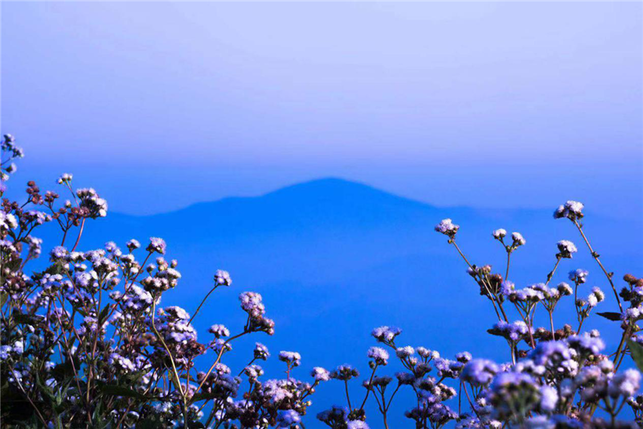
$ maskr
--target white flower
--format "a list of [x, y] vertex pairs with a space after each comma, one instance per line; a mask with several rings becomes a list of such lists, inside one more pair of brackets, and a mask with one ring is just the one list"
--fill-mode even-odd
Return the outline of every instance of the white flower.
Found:
[[500, 239], [504, 238], [507, 234], [507, 232], [506, 230], [501, 228], [501, 229], [494, 230], [492, 234], [494, 238], [499, 240]]

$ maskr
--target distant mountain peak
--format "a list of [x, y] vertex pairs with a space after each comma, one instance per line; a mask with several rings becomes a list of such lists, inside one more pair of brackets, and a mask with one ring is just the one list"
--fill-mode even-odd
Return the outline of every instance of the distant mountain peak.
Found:
[[261, 198], [272, 200], [279, 199], [293, 203], [305, 203], [311, 201], [327, 201], [333, 203], [345, 202], [350, 201], [354, 203], [361, 202], [365, 204], [374, 203], [393, 203], [407, 205], [428, 207], [428, 205], [421, 202], [403, 197], [384, 191], [363, 183], [334, 177], [327, 177], [304, 182], [288, 186], [263, 195]]
[[335, 177], [327, 177], [294, 184], [258, 196], [248, 197], [229, 197], [214, 201], [196, 203], [183, 209], [165, 214], [174, 215], [189, 211], [216, 212], [227, 211], [245, 215], [249, 215], [258, 211], [263, 212], [288, 209], [301, 209], [329, 211], [335, 212], [350, 207], [357, 211], [372, 210], [386, 211], [405, 208], [410, 209], [432, 209], [432, 206], [418, 201], [393, 194], [362, 183]]
[[291, 185], [272, 191], [263, 196], [267, 196], [286, 193], [291, 194], [303, 192], [373, 192], [386, 193], [371, 186], [358, 182], [336, 177], [328, 177], [324, 178], [315, 179]]

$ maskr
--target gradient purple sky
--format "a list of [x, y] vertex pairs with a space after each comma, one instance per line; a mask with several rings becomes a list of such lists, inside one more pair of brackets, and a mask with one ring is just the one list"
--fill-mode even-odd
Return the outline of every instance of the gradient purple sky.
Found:
[[35, 178], [45, 187], [64, 171], [73, 172], [81, 185], [92, 185], [109, 199], [113, 210], [130, 213], [154, 213], [226, 196], [255, 195], [301, 181], [331, 176], [354, 180], [437, 205], [467, 205], [481, 207], [553, 207], [567, 199], [583, 200], [594, 210], [626, 217], [640, 216], [643, 205], [643, 5], [639, 3], [305, 3], [2, 3], [2, 131], [14, 134], [28, 153], [13, 183]]

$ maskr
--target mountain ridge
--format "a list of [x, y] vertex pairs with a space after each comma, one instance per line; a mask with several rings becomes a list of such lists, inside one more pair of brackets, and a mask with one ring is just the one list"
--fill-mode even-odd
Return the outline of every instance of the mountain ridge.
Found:
[[[549, 209], [545, 208], [493, 207], [481, 207], [464, 205], [442, 206], [393, 193], [362, 182], [331, 176], [296, 183], [278, 188], [258, 195], [244, 196], [229, 196], [217, 199], [197, 202], [172, 210], [149, 214], [140, 215], [117, 211], [110, 212], [109, 216], [114, 216], [136, 218], [153, 218], [159, 216], [165, 216], [197, 209], [205, 209], [217, 206], [233, 205], [243, 203], [253, 203], [291, 199], [308, 202], [311, 197], [316, 200], [330, 196], [335, 197], [380, 197], [392, 202], [397, 202], [413, 207], [441, 211], [468, 212], [501, 217], [512, 216], [518, 213], [533, 215], [553, 214], [554, 208]], [[617, 217], [594, 214], [590, 208], [586, 213], [607, 220], [617, 220]], [[322, 191], [313, 197], [311, 193]], [[624, 221], [630, 222], [631, 218]]]

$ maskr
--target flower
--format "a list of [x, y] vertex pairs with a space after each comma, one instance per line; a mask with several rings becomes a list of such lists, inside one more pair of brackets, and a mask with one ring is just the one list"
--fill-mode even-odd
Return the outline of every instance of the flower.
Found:
[[374, 361], [376, 365], [387, 365], [389, 357], [389, 353], [382, 348], [378, 347], [372, 347], [367, 351], [367, 356]]
[[402, 331], [401, 329], [394, 327], [384, 326], [373, 329], [372, 336], [380, 342], [387, 344], [393, 344], [395, 339]]
[[292, 410], [288, 410], [284, 411], [280, 411], [277, 417], [277, 428], [288, 428], [301, 422], [301, 417], [296, 411]]
[[131, 251], [132, 251], [141, 247], [140, 243], [137, 240], [133, 239], [130, 239], [126, 244], [127, 248]]
[[150, 242], [147, 247], [146, 250], [151, 253], [155, 252], [161, 254], [165, 254], [166, 250], [166, 244], [164, 240], [160, 238], [155, 237], [151, 237]]
[[530, 328], [522, 321], [516, 321], [512, 323], [508, 323], [503, 321], [500, 321], [495, 324], [493, 328], [488, 331], [493, 335], [498, 335], [503, 337], [508, 340], [516, 343], [526, 338]]
[[80, 207], [86, 209], [88, 217], [93, 219], [107, 216], [107, 210], [108, 208], [107, 201], [99, 197], [95, 190], [92, 188], [84, 188], [76, 190], [76, 194], [80, 201], [79, 204]]
[[341, 365], [331, 372], [331, 378], [341, 380], [349, 380], [352, 378], [359, 376], [359, 372], [351, 366], [344, 364], [346, 365]]
[[59, 178], [57, 181], [58, 184], [69, 183], [72, 181], [73, 177], [73, 175], [68, 173], [63, 173]]
[[557, 285], [557, 289], [561, 295], [568, 296], [572, 294], [573, 290], [570, 285], [564, 282], [562, 282]]
[[500, 240], [504, 238], [507, 234], [507, 232], [506, 230], [501, 228], [501, 229], [494, 230], [492, 233], [492, 235], [495, 239]]
[[454, 238], [459, 229], [458, 225], [453, 224], [451, 219], [443, 219], [440, 223], [435, 226], [435, 231], [446, 235], [452, 239]]
[[482, 359], [474, 359], [465, 365], [462, 372], [461, 378], [475, 386], [484, 386], [488, 385], [499, 371], [499, 366], [490, 360]]
[[211, 326], [208, 330], [208, 332], [212, 333], [215, 337], [216, 338], [227, 337], [230, 335], [230, 331], [223, 325], [219, 324], [216, 324]]
[[626, 398], [634, 395], [640, 387], [641, 375], [639, 371], [632, 369], [628, 369], [623, 372], [616, 374], [610, 381], [608, 385], [608, 393], [612, 398], [616, 398], [622, 396]]
[[550, 413], [554, 411], [558, 402], [558, 393], [555, 387], [549, 386], [540, 386], [540, 409], [545, 412]]
[[464, 351], [466, 352], [461, 352], [456, 354], [456, 360], [459, 362], [466, 363], [470, 361], [471, 361], [472, 357], [471, 353]]
[[584, 218], [582, 211], [584, 207], [582, 203], [570, 200], [565, 203], [557, 208], [554, 213], [554, 218], [568, 218], [573, 221]]
[[557, 256], [558, 256], [562, 258], [572, 258], [572, 254], [577, 252], [577, 248], [576, 247], [571, 241], [566, 240], [562, 240], [557, 243], [557, 245], [559, 252]]
[[396, 349], [396, 354], [398, 358], [403, 359], [407, 358], [415, 354], [415, 350], [411, 346], [407, 346], [405, 347], [401, 347]]
[[515, 418], [515, 413], [520, 412], [523, 416], [540, 404], [541, 392], [534, 378], [528, 374], [517, 372], [505, 372], [497, 375], [492, 382], [490, 386], [489, 397], [489, 401], [493, 407], [493, 417], [501, 419], [508, 419]]
[[347, 408], [337, 406], [333, 406], [333, 407], [327, 410], [321, 412], [317, 414], [317, 419], [323, 422], [332, 427], [336, 427], [338, 425], [342, 425], [346, 422], [349, 411]]
[[217, 270], [214, 276], [214, 281], [215, 285], [220, 286], [229, 286], [233, 283], [232, 282], [230, 275], [227, 271], [221, 270]]
[[347, 429], [369, 429], [369, 427], [366, 422], [359, 420], [352, 420], [354, 421], [349, 421], [347, 425]]
[[295, 352], [285, 351], [281, 351], [279, 354], [279, 360], [288, 364], [289, 367], [296, 367], [300, 365], [301, 361], [301, 357], [299, 353]]
[[512, 247], [515, 248], [526, 244], [526, 240], [524, 238], [521, 234], [517, 232], [513, 232], [512, 234], [512, 238], [513, 242]]
[[577, 269], [569, 272], [569, 279], [578, 285], [585, 283], [588, 275], [589, 274], [587, 270], [579, 269]]
[[254, 358], [256, 359], [263, 360], [267, 360], [267, 359], [270, 355], [268, 348], [264, 345], [260, 343], [256, 343], [255, 345], [254, 352]]
[[330, 379], [330, 372], [327, 370], [321, 367], [314, 367], [312, 371], [311, 370], [311, 375], [314, 379], [314, 380], [318, 382], [325, 381], [329, 381]]

